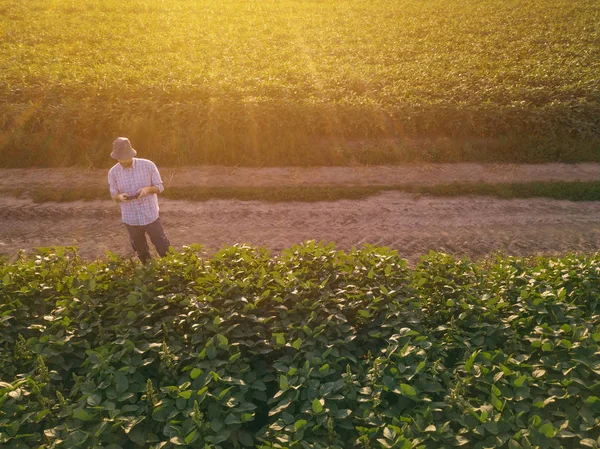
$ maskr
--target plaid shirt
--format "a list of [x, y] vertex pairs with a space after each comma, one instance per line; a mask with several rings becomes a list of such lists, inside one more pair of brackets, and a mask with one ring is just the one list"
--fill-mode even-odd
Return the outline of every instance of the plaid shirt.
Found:
[[[131, 168], [123, 168], [119, 162], [109, 170], [108, 177], [111, 196], [121, 193], [132, 195], [145, 186], [157, 186], [160, 192], [164, 192], [164, 187], [158, 170], [155, 164], [151, 160], [137, 158], [133, 158], [133, 162]], [[150, 194], [142, 198], [120, 203], [123, 222], [130, 225], [141, 226], [149, 224], [158, 219], [159, 215], [158, 199], [156, 194]]]

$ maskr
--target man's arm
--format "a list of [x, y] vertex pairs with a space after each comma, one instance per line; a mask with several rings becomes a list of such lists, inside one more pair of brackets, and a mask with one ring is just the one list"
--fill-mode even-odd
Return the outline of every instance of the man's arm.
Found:
[[108, 179], [111, 197], [114, 201], [119, 202], [121, 202], [128, 201], [125, 194], [119, 193], [115, 176], [109, 170]]
[[147, 195], [152, 194], [156, 194], [161, 193], [161, 191], [158, 186], [146, 186], [142, 188], [141, 187], [139, 197], [141, 198]]
[[163, 192], [164, 188], [160, 174], [155, 164], [152, 162], [151, 169], [151, 184], [153, 185], [143, 187], [140, 191], [140, 198], [150, 194], [158, 194]]

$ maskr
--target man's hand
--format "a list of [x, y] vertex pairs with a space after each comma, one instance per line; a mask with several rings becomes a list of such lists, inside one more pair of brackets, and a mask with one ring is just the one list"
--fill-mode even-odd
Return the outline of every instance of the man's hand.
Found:
[[154, 194], [154, 193], [158, 194], [160, 192], [159, 191], [158, 187], [154, 186], [145, 186], [139, 190], [140, 193], [139, 198], [142, 198], [150, 194]]
[[129, 201], [126, 194], [122, 193], [121, 194], [117, 194], [113, 196], [113, 199], [117, 202], [124, 202]]

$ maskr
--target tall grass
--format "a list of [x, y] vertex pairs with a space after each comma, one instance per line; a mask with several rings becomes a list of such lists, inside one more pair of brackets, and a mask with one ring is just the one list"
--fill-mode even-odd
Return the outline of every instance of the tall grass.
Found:
[[300, 1], [134, 0], [130, 1], [0, 0], [0, 165], [5, 166], [62, 166], [76, 164], [103, 165], [113, 137], [127, 134], [145, 155], [165, 164], [219, 163], [248, 165], [381, 163], [411, 160], [548, 161], [600, 160], [600, 3], [583, 0], [441, 1]]

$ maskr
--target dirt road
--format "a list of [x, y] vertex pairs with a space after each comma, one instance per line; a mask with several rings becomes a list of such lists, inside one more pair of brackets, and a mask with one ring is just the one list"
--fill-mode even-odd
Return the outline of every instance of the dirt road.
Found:
[[[400, 192], [385, 192], [367, 199], [309, 203], [266, 203], [257, 201], [217, 200], [198, 202], [160, 200], [162, 218], [169, 237], [176, 247], [197, 242], [212, 250], [236, 243], [265, 246], [274, 251], [311, 239], [336, 242], [339, 248], [345, 249], [367, 243], [392, 247], [411, 262], [431, 249], [475, 257], [497, 250], [516, 255], [561, 253], [570, 251], [593, 252], [600, 250], [600, 202], [573, 202], [544, 199], [502, 200], [486, 197], [458, 197], [452, 198], [418, 197]], [[161, 170], [166, 185], [369, 185], [416, 182], [433, 184], [456, 181], [521, 182], [536, 180], [600, 180], [600, 164], [524, 166], [485, 166], [473, 164], [455, 164], [403, 167], [331, 168], [305, 169], [282, 168], [268, 169], [237, 169], [221, 167], [179, 170]], [[125, 255], [132, 254], [121, 220], [118, 205], [110, 201], [35, 204], [29, 200], [0, 196], [0, 253], [13, 254], [20, 249], [31, 250], [38, 246], [77, 245], [81, 255], [87, 258], [102, 257], [107, 249]], [[0, 170], [0, 187], [57, 185], [67, 183], [75, 188], [106, 183], [106, 171], [64, 170]]]
[[[192, 185], [213, 187], [224, 186], [246, 186], [261, 187], [265, 186], [374, 185], [409, 184], [420, 185], [431, 185], [440, 183], [463, 182], [490, 182], [577, 181], [591, 181], [600, 180], [600, 164], [585, 163], [581, 164], [538, 164], [534, 165], [457, 163], [458, 164], [426, 164], [421, 163], [396, 166], [307, 167], [274, 167], [258, 168], [211, 166], [183, 168], [167, 168], [159, 167], [165, 186], [183, 187]], [[65, 187], [107, 187], [107, 170], [96, 169], [66, 168], [64, 169], [0, 169], [0, 190], [10, 188]]]

